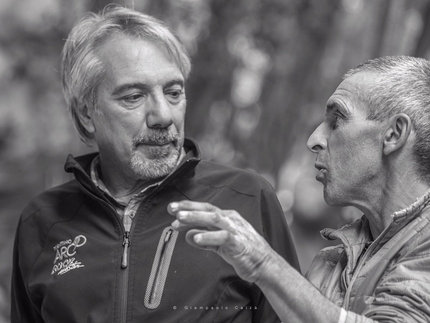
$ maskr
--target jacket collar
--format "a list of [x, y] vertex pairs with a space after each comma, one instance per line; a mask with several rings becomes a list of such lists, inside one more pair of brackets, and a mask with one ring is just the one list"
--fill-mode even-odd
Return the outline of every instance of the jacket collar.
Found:
[[[363, 215], [360, 219], [339, 229], [325, 229], [321, 231], [321, 235], [328, 240], [333, 240], [340, 239], [345, 246], [346, 252], [353, 258], [357, 258], [361, 253], [364, 247], [371, 243], [372, 243], [369, 222], [365, 216]], [[418, 215], [430, 202], [430, 189], [424, 195], [420, 197], [413, 203], [407, 207], [401, 210], [396, 212], [391, 215], [391, 221], [388, 226], [374, 241], [381, 245], [382, 245], [390, 239]]]

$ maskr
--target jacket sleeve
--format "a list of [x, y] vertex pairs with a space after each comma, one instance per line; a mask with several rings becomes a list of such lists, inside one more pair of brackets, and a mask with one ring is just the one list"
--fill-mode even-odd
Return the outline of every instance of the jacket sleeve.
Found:
[[16, 232], [13, 254], [13, 268], [12, 272], [11, 295], [11, 323], [43, 323], [44, 321], [30, 299], [20, 264], [20, 263], [26, 259], [21, 259], [22, 254], [20, 252], [20, 239], [21, 221]]
[[261, 214], [263, 233], [264, 237], [275, 251], [288, 261], [290, 265], [300, 272], [299, 263], [291, 234], [288, 227], [284, 213], [275, 192], [272, 190], [262, 190], [261, 195]]
[[[263, 189], [261, 192], [260, 205], [262, 232], [262, 234], [274, 250], [290, 263], [292, 266], [300, 272], [299, 264], [292, 237], [287, 224], [285, 216], [274, 190], [270, 189]], [[260, 292], [257, 299], [255, 299], [255, 312], [253, 316], [253, 323], [274, 322], [280, 322], [280, 321], [264, 294]]]
[[[395, 323], [402, 322], [409, 322], [420, 323], [429, 322], [430, 314], [430, 254], [415, 254], [394, 263], [388, 270], [380, 283], [375, 290], [375, 294], [366, 301], [367, 305], [362, 314], [372, 319], [377, 322], [391, 322]], [[417, 246], [418, 249], [424, 246]]]

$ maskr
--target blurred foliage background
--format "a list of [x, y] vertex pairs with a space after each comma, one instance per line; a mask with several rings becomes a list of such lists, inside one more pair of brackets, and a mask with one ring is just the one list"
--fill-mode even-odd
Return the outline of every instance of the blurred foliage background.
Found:
[[[276, 190], [292, 230], [303, 271], [307, 269], [315, 253], [328, 244], [317, 234], [324, 226], [338, 227], [360, 216], [356, 210], [348, 208], [328, 208], [322, 198], [322, 186], [315, 181], [314, 157], [306, 148], [307, 138], [324, 116], [325, 102], [338, 85], [345, 71], [370, 58], [387, 55], [410, 55], [430, 58], [430, 0], [134, 0], [124, 0], [115, 2], [156, 16], [176, 30], [191, 54], [194, 66], [187, 88], [188, 108], [185, 133], [200, 143], [205, 158], [258, 172], [267, 178]], [[60, 82], [60, 53], [66, 37], [73, 24], [87, 11], [98, 11], [112, 1], [94, 0], [0, 0], [0, 323], [9, 323], [11, 258], [14, 232], [21, 210], [30, 197], [45, 189], [71, 179], [62, 169], [67, 153], [78, 155], [92, 151], [79, 141], [65, 108]]]

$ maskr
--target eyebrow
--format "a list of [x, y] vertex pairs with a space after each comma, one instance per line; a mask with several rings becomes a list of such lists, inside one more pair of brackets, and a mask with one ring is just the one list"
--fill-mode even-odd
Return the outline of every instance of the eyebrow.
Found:
[[118, 95], [125, 91], [125, 90], [132, 89], [137, 89], [148, 90], [149, 88], [147, 84], [136, 82], [138, 83], [126, 83], [121, 85], [113, 90], [112, 95]]
[[176, 80], [172, 80], [168, 82], [164, 85], [164, 88], [169, 87], [176, 85], [178, 85], [182, 87], [183, 89], [184, 85], [184, 81], [181, 79], [174, 79]]
[[[112, 95], [118, 95], [125, 91], [129, 89], [134, 89], [149, 90], [150, 87], [147, 84], [139, 82], [135, 82], [133, 83], [126, 83], [121, 85], [113, 90]], [[184, 81], [180, 79], [174, 79], [164, 84], [163, 88], [170, 87], [176, 85], [180, 85], [183, 89], [184, 85]]]
[[331, 101], [327, 103], [326, 110], [326, 114], [333, 113], [334, 113], [337, 111], [346, 116], [350, 115], [349, 114], [348, 110], [342, 105], [335, 101]]

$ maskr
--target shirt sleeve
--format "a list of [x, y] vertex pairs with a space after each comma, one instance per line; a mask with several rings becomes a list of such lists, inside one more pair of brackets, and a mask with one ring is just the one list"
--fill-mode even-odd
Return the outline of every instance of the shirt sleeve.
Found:
[[346, 310], [342, 308], [338, 323], [378, 323], [378, 322], [366, 317], [362, 315], [360, 315], [350, 311], [346, 311]]

